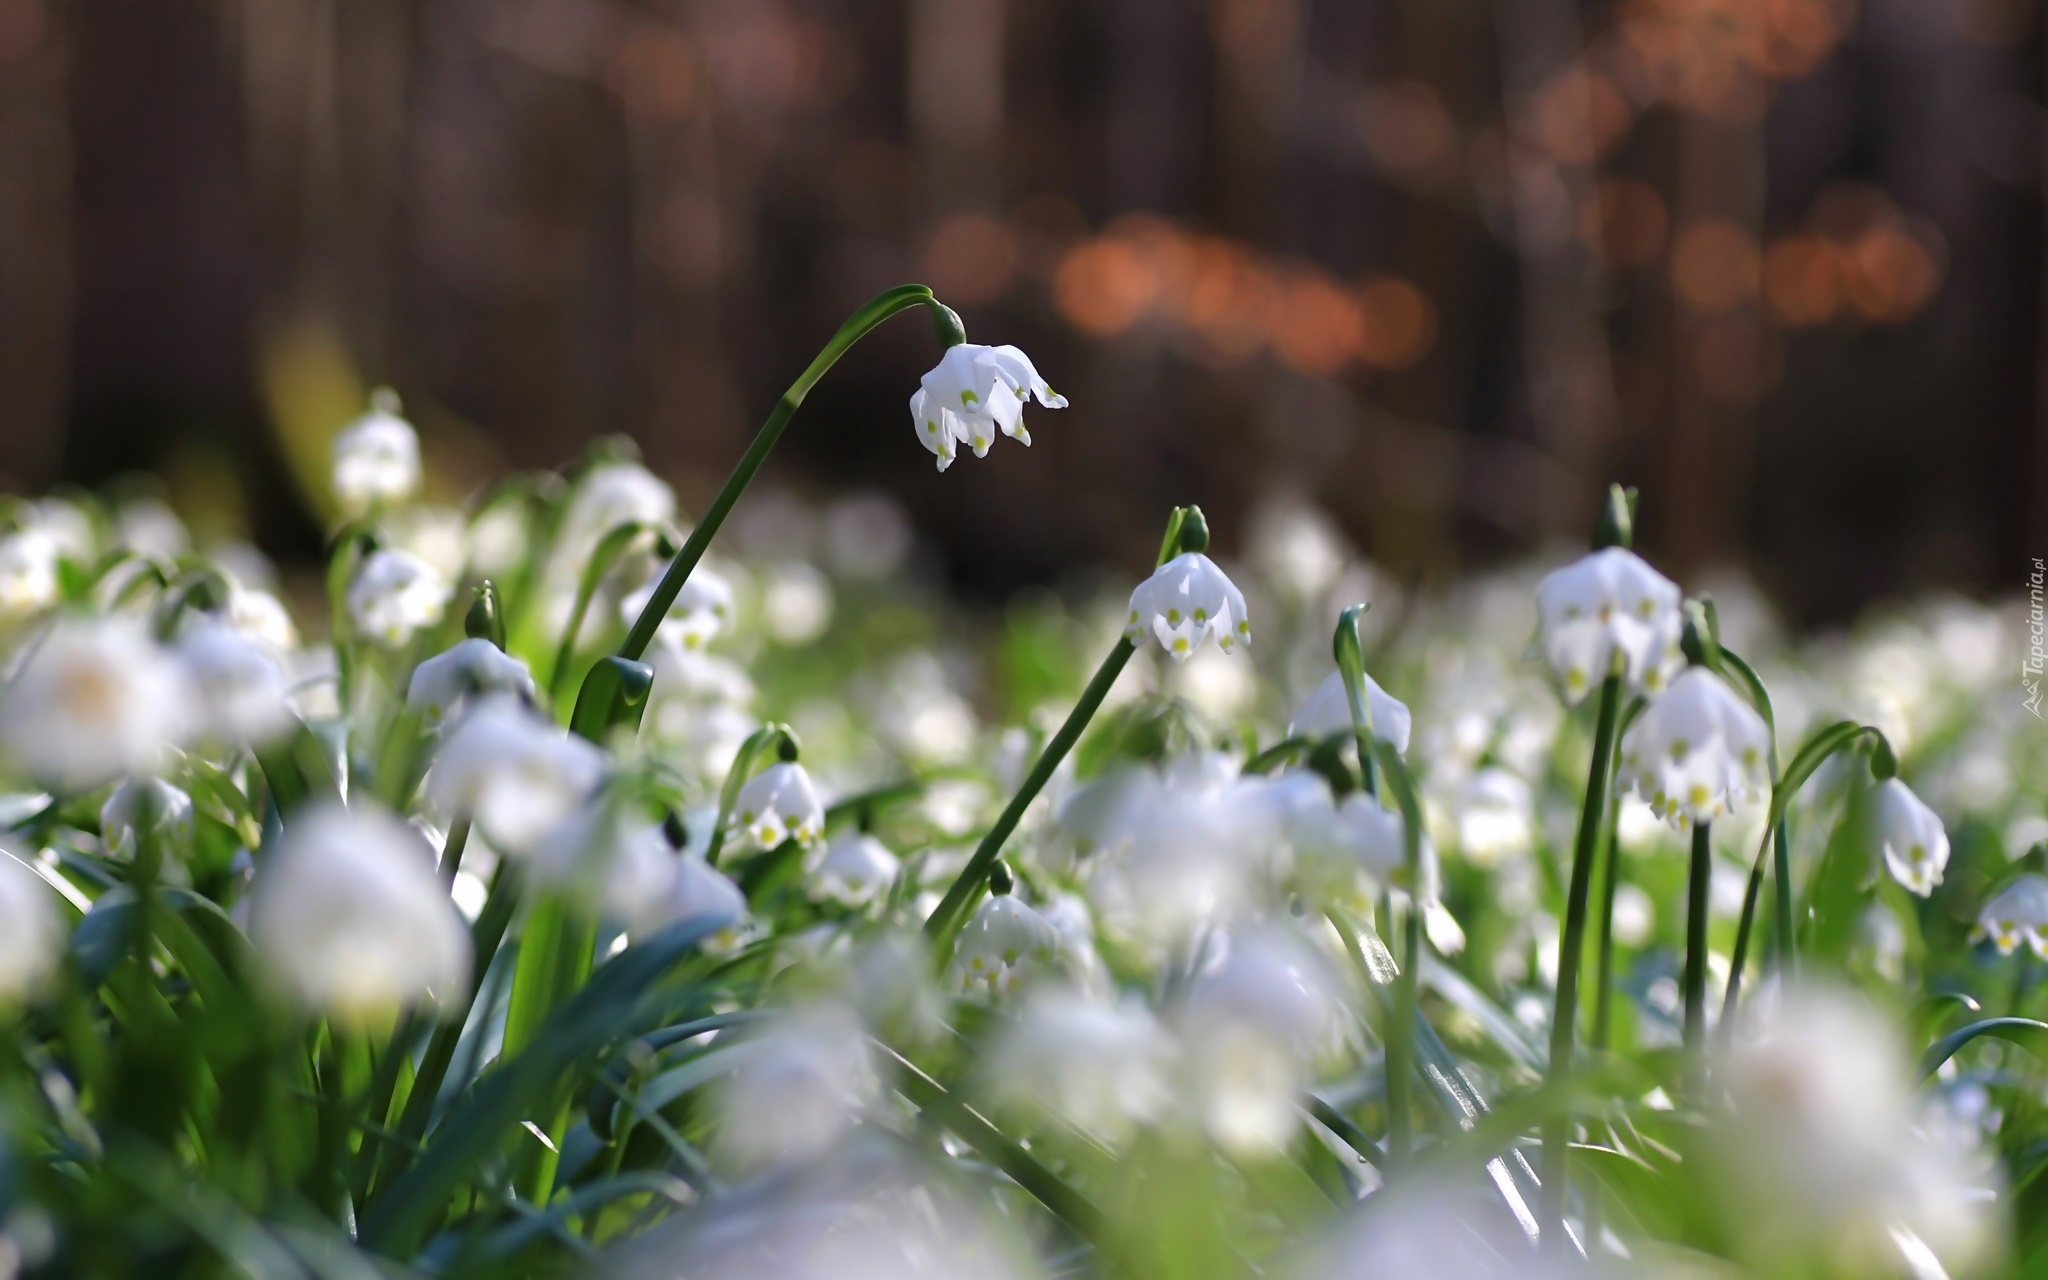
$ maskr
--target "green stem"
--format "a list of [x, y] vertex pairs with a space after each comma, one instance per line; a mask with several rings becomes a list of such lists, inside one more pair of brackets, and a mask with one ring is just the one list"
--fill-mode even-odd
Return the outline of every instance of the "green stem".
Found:
[[1604, 1051], [1611, 1046], [1611, 1026], [1614, 954], [1613, 916], [1619, 873], [1618, 825], [1615, 804], [1611, 802], [1607, 821], [1607, 838], [1604, 842], [1606, 853], [1602, 863], [1603, 879], [1597, 950], [1597, 983], [1591, 1045], [1597, 1050]]
[[810, 390], [852, 345], [890, 316], [920, 304], [934, 309], [935, 321], [942, 322], [951, 314], [936, 302], [927, 286], [903, 285], [879, 294], [852, 315], [781, 398], [753, 441], [660, 580], [618, 651], [620, 657], [637, 660], [643, 655], [681, 589], [742, 492], [747, 487]]
[[[1360, 739], [1361, 764], [1369, 766], [1375, 759], [1403, 819], [1404, 867], [1410, 904], [1403, 923], [1401, 964], [1394, 983], [1394, 1011], [1386, 1041], [1385, 1081], [1388, 1124], [1386, 1168], [1390, 1175], [1407, 1163], [1413, 1148], [1412, 1132], [1411, 1079], [1415, 1057], [1413, 1038], [1418, 1015], [1418, 990], [1421, 955], [1421, 920], [1424, 907], [1421, 859], [1422, 813], [1412, 779], [1392, 744], [1368, 735]], [[1370, 779], [1369, 768], [1361, 770]]]
[[1007, 840], [1028, 808], [1081, 735], [1136, 649], [1131, 640], [1121, 636], [1084, 690], [1072, 713], [1045, 747], [1033, 769], [926, 922], [925, 932], [938, 960], [946, 958], [952, 936], [985, 887], [989, 873]]
[[[1608, 796], [1612, 783], [1617, 723], [1621, 698], [1621, 679], [1612, 673], [1603, 680], [1598, 703], [1592, 759], [1575, 841], [1574, 858], [1561, 941], [1547, 1083], [1561, 1095], [1572, 1071], [1578, 1002], [1578, 991], [1591, 873], [1608, 807]], [[1567, 1247], [1563, 1222], [1566, 1204], [1567, 1148], [1572, 1124], [1568, 1109], [1560, 1107], [1543, 1127], [1540, 1227], [1550, 1249], [1561, 1251]]]
[[1688, 1053], [1697, 1054], [1704, 1045], [1708, 915], [1712, 860], [1710, 822], [1695, 822], [1692, 835], [1687, 910], [1687, 943], [1683, 979], [1683, 1042]]

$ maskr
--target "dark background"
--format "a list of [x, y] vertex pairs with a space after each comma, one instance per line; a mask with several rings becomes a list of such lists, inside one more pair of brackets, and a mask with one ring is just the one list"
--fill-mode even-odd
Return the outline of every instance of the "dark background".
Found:
[[705, 499], [776, 396], [853, 306], [887, 285], [922, 278], [960, 309], [975, 340], [1022, 344], [1075, 407], [1031, 414], [1035, 440], [934, 475], [904, 405], [936, 350], [922, 321], [900, 318], [853, 353], [813, 396], [770, 467], [798, 493], [875, 485], [901, 497], [965, 594], [990, 599], [1085, 560], [1143, 559], [1169, 504], [1201, 501], [1228, 550], [1238, 516], [1273, 495], [1315, 501], [1395, 573], [1440, 575], [1583, 535], [1606, 480], [1643, 486], [1643, 544], [1673, 571], [1742, 565], [1803, 622], [1837, 621], [1873, 599], [1936, 586], [2009, 592], [2048, 545], [2048, 448], [2040, 402], [2043, 36], [2033, 0], [646, 0], [0, 0], [0, 475], [17, 490], [153, 470], [201, 534], [246, 530], [287, 561], [316, 555], [327, 436], [383, 381], [400, 390], [454, 499], [500, 468], [559, 464], [597, 434], [628, 432], [691, 504]]

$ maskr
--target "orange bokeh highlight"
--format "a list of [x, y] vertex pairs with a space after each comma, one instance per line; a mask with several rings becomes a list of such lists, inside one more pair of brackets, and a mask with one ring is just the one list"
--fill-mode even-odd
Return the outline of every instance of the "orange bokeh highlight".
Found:
[[1671, 262], [1671, 276], [1681, 298], [1692, 309], [1706, 313], [1718, 313], [1738, 307], [1757, 293], [1760, 252], [1754, 238], [1740, 226], [1723, 219], [1702, 219], [1679, 230]]
[[1617, 267], [1636, 267], [1652, 262], [1663, 251], [1669, 232], [1669, 216], [1663, 199], [1650, 184], [1630, 178], [1612, 178], [1599, 181], [1581, 208], [1578, 229], [1580, 239], [1587, 249]]
[[925, 270], [936, 294], [971, 306], [994, 301], [1005, 293], [1016, 275], [1017, 249], [1014, 233], [1003, 223], [982, 214], [963, 214], [946, 219], [934, 231], [925, 251]]

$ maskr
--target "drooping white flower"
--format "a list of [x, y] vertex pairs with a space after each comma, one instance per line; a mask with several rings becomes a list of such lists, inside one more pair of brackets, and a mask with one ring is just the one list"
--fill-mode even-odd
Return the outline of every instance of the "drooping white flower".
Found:
[[1561, 679], [1567, 700], [1575, 702], [1607, 675], [1618, 654], [1626, 682], [1653, 694], [1665, 683], [1666, 667], [1675, 657], [1682, 629], [1681, 590], [1629, 550], [1611, 546], [1545, 576], [1538, 589], [1541, 640], [1546, 658]]
[[293, 724], [287, 675], [274, 650], [250, 638], [226, 620], [210, 619], [189, 627], [179, 639], [175, 651], [192, 693], [195, 733], [203, 740], [235, 746], [261, 745], [283, 735]]
[[1066, 408], [1067, 399], [1054, 393], [1024, 354], [1014, 346], [989, 347], [963, 343], [948, 348], [937, 367], [925, 374], [909, 405], [920, 442], [935, 455], [940, 472], [950, 467], [961, 444], [983, 458], [999, 432], [1028, 446], [1031, 440], [1022, 420], [1024, 404], [1033, 397], [1046, 408]]
[[395, 412], [395, 404], [382, 403], [340, 431], [334, 438], [332, 484], [334, 495], [345, 513], [355, 515], [380, 505], [403, 501], [415, 491], [421, 478], [421, 458], [419, 440], [413, 426]]
[[776, 1019], [767, 1029], [734, 1048], [744, 1057], [740, 1066], [729, 1074], [717, 1093], [720, 1122], [716, 1147], [720, 1157], [746, 1172], [812, 1159], [836, 1143], [854, 1124], [879, 1087], [859, 1021], [845, 1007], [830, 1005], [808, 1009]]
[[633, 520], [657, 527], [673, 524], [678, 510], [673, 489], [637, 462], [620, 459], [595, 464], [577, 478], [559, 522], [548, 560], [548, 578], [571, 592], [600, 540], [612, 529]]
[[890, 889], [900, 870], [900, 859], [871, 834], [849, 827], [828, 843], [812, 874], [815, 892], [822, 897], [851, 906], [865, 906]]
[[2001, 955], [2009, 955], [2024, 941], [2040, 959], [2048, 959], [2048, 878], [2029, 873], [2016, 877], [1983, 907], [1971, 934], [1972, 941], [1991, 940]]
[[1172, 1042], [1145, 1006], [1136, 1000], [1098, 1001], [1065, 986], [1046, 986], [1034, 992], [984, 1060], [991, 1090], [1001, 1099], [1045, 1109], [1100, 1141], [1119, 1144], [1135, 1126], [1158, 1119], [1171, 1101]]
[[[1332, 734], [1352, 732], [1353, 727], [1350, 706], [1341, 671], [1332, 671], [1305, 700], [1288, 727], [1288, 736], [1323, 737]], [[1374, 735], [1405, 755], [1411, 734], [1412, 718], [1408, 707], [1384, 691], [1367, 672], [1364, 677], [1369, 721]]]
[[30, 617], [54, 605], [59, 597], [58, 564], [60, 549], [56, 540], [40, 528], [26, 527], [0, 538], [0, 623], [10, 623]]
[[275, 595], [267, 591], [242, 588], [238, 587], [231, 595], [226, 618], [234, 628], [248, 638], [282, 655], [298, 647], [298, 632], [286, 608]]
[[670, 872], [660, 894], [651, 901], [652, 912], [643, 908], [635, 927], [641, 932], [688, 920], [716, 922], [717, 930], [709, 941], [714, 950], [728, 947], [737, 939], [736, 931], [749, 914], [745, 894], [731, 878], [709, 865], [701, 855], [684, 853], [670, 856]]
[[10, 848], [0, 844], [0, 1011], [37, 996], [57, 971], [63, 954], [66, 932], [55, 891]]
[[1641, 714], [1622, 741], [1617, 779], [1645, 796], [1655, 813], [1674, 823], [1712, 821], [1765, 782], [1770, 732], [1761, 717], [1714, 672], [1695, 666], [1685, 671]]
[[1335, 980], [1317, 954], [1291, 932], [1272, 927], [1218, 936], [1176, 1019], [1184, 1046], [1189, 1098], [1203, 1126], [1217, 1144], [1238, 1153], [1268, 1152], [1284, 1144], [1299, 1126], [1299, 1099], [1310, 1080], [1315, 1058], [1341, 1042], [1342, 1008]]
[[1205, 554], [1188, 551], [1166, 562], [1132, 593], [1125, 637], [1137, 645], [1148, 635], [1177, 660], [1185, 660], [1212, 634], [1222, 652], [1230, 653], [1237, 644], [1250, 644], [1251, 630], [1243, 595]]
[[100, 815], [102, 842], [111, 855], [132, 859], [136, 853], [138, 830], [151, 833], [176, 849], [188, 848], [194, 832], [194, 807], [189, 793], [154, 776], [129, 779], [114, 790], [102, 806]]
[[824, 812], [808, 774], [799, 762], [777, 761], [748, 780], [739, 791], [733, 816], [734, 826], [762, 849], [771, 849], [790, 839], [808, 847], [823, 837]]
[[957, 990], [976, 996], [1006, 996], [1016, 991], [1030, 976], [1048, 970], [1058, 959], [1062, 939], [1057, 929], [1037, 912], [1009, 893], [989, 897], [980, 903], [958, 937], [951, 971]]
[[372, 553], [358, 568], [347, 592], [346, 603], [353, 625], [362, 634], [388, 648], [399, 648], [408, 643], [416, 632], [440, 621], [450, 593], [448, 581], [426, 561], [403, 551], [381, 550]]
[[[669, 639], [686, 651], [701, 650], [733, 624], [734, 594], [730, 583], [722, 576], [700, 566], [694, 569], [679, 591], [666, 616], [658, 625], [657, 634]], [[658, 577], [622, 600], [620, 610], [623, 621], [629, 626], [636, 621], [649, 602], [658, 583]]]
[[1995, 1187], [1975, 1187], [1963, 1153], [1931, 1141], [1919, 1126], [1907, 1048], [1891, 1023], [1857, 993], [1799, 985], [1778, 992], [1728, 1054], [1716, 1076], [1716, 1096], [1725, 1090], [1729, 1110], [1703, 1129], [1706, 1182], [1734, 1230], [1728, 1236], [1744, 1256], [1774, 1274], [1835, 1275], [1905, 1274], [1899, 1256], [1901, 1230], [1958, 1274], [1992, 1241], [1997, 1219]]
[[137, 626], [122, 620], [69, 619], [53, 625], [0, 696], [0, 742], [13, 766], [49, 789], [65, 793], [89, 790], [124, 775], [156, 772], [165, 747], [182, 739], [191, 721], [188, 694], [175, 661]]
[[449, 816], [469, 815], [494, 848], [517, 857], [532, 851], [542, 838], [576, 811], [597, 788], [606, 769], [603, 750], [501, 697], [474, 704], [443, 743], [425, 783], [428, 798], [437, 810]]
[[435, 871], [432, 850], [417, 830], [382, 809], [364, 805], [351, 810], [329, 801], [294, 815], [277, 847], [257, 871], [252, 894], [249, 934], [266, 973], [295, 1003], [349, 1023], [370, 1025], [426, 997], [447, 1003], [467, 987], [471, 964], [469, 934]]
[[1918, 896], [1927, 897], [1941, 883], [1950, 852], [1950, 843], [1940, 818], [1901, 781], [1894, 777], [1878, 785], [1872, 799], [1871, 817], [1879, 850], [1890, 873], [1899, 883]]
[[482, 694], [506, 694], [530, 702], [536, 697], [536, 686], [525, 661], [506, 653], [486, 638], [468, 638], [415, 666], [407, 694], [407, 706], [433, 720], [444, 719], [469, 697]]

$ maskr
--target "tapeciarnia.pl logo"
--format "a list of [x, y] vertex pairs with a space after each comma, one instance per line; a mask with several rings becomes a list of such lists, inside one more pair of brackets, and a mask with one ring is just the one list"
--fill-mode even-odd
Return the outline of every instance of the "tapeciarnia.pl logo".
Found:
[[2029, 576], [2029, 596], [2028, 623], [2030, 640], [2028, 652], [2023, 662], [2022, 683], [2027, 695], [2024, 706], [2038, 718], [2048, 719], [2043, 713], [2041, 686], [2044, 666], [2048, 666], [2048, 620], [2044, 620], [2044, 579], [2048, 579], [2048, 568], [2041, 557], [2032, 559], [2033, 570]]

